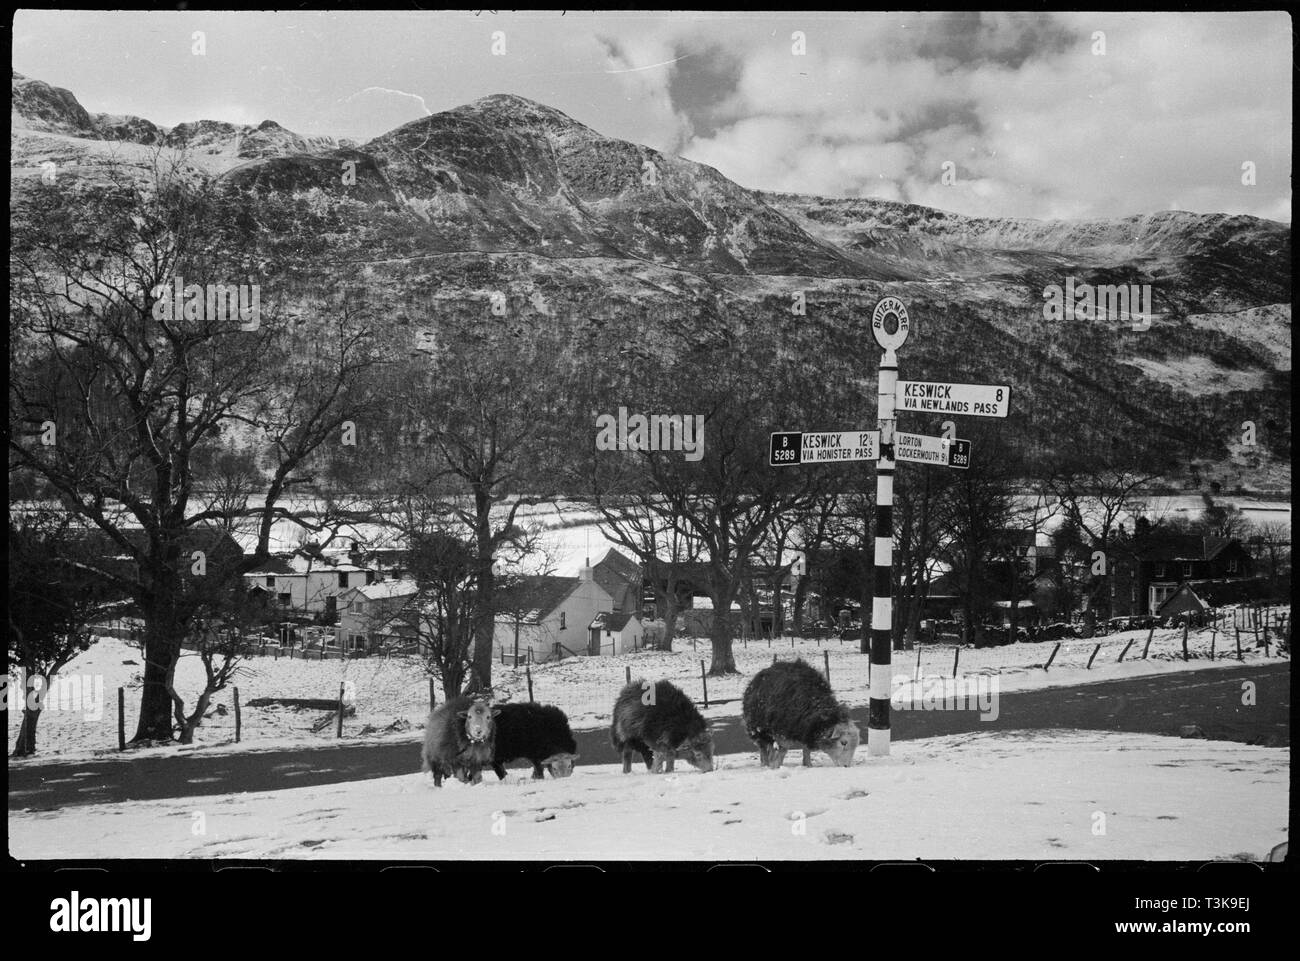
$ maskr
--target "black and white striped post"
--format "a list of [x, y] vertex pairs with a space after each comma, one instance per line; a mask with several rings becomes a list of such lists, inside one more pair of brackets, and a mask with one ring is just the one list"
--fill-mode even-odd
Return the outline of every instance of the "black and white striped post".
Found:
[[[887, 297], [878, 302], [872, 317], [872, 333], [883, 351], [879, 366], [878, 395], [878, 415], [880, 435], [880, 450], [877, 466], [875, 518], [875, 552], [872, 621], [870, 640], [870, 689], [868, 723], [868, 756], [888, 756], [890, 747], [890, 700], [892, 681], [892, 571], [894, 447], [895, 406], [898, 374], [897, 350], [906, 340], [909, 330], [909, 320], [906, 308], [897, 298]], [[894, 330], [888, 330], [887, 319], [892, 316], [895, 320]]]

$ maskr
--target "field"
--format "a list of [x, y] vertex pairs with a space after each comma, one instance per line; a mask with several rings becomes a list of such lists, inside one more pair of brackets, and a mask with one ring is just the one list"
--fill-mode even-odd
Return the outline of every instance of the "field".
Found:
[[[672, 652], [645, 652], [616, 656], [570, 658], [525, 669], [496, 665], [494, 683], [499, 700], [527, 700], [529, 672], [535, 701], [557, 705], [568, 714], [574, 730], [606, 726], [614, 699], [627, 677], [671, 680], [693, 698], [710, 718], [738, 716], [742, 691], [754, 673], [778, 658], [802, 657], [820, 669], [829, 668], [832, 685], [842, 700], [854, 706], [867, 704], [869, 664], [853, 642], [789, 639], [736, 644], [734, 654], [740, 674], [722, 678], [702, 678], [710, 657], [708, 641], [679, 637]], [[419, 657], [307, 660], [267, 655], [248, 658], [236, 682], [241, 702], [241, 743], [322, 743], [335, 737], [337, 729], [328, 710], [282, 706], [250, 707], [249, 702], [262, 698], [306, 698], [335, 701], [342, 687], [346, 703], [356, 710], [344, 720], [344, 738], [401, 737], [422, 726], [428, 710], [429, 682]], [[975, 649], [939, 644], [894, 653], [895, 693], [907, 698], [909, 681], [944, 676], [994, 675], [1002, 693], [1239, 663], [1233, 639], [1206, 629], [1189, 633], [1187, 662], [1183, 660], [1181, 631], [1156, 630], [1146, 651], [1147, 631], [1129, 631], [1094, 640], [1065, 640], [1045, 671], [1054, 642]], [[117, 754], [117, 689], [124, 688], [126, 738], [133, 736], [137, 717], [142, 654], [124, 639], [102, 638], [64, 670], [70, 688], [51, 697], [39, 723], [37, 763], [46, 758]], [[234, 741], [233, 688], [217, 693], [195, 737], [196, 745], [220, 745]], [[177, 667], [177, 690], [191, 700], [201, 685], [202, 668], [195, 655], [185, 654]], [[1277, 658], [1276, 646], [1266, 654], [1249, 635], [1242, 634], [1242, 659], [1248, 662]], [[8, 737], [15, 737], [20, 714], [10, 711]], [[703, 708], [706, 682], [709, 707]]]

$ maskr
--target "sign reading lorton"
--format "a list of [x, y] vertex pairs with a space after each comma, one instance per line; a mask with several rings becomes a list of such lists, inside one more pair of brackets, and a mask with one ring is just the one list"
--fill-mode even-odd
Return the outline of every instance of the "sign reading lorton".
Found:
[[894, 455], [896, 460], [934, 464], [967, 470], [970, 464], [971, 445], [969, 440], [938, 437], [900, 432], [894, 432]]
[[896, 401], [898, 410], [925, 413], [966, 415], [1004, 418], [1008, 415], [1010, 388], [1004, 385], [979, 385], [905, 381], [897, 382]]
[[878, 458], [880, 431], [824, 432], [780, 432], [771, 434], [770, 466], [780, 466], [847, 461], [874, 460]]

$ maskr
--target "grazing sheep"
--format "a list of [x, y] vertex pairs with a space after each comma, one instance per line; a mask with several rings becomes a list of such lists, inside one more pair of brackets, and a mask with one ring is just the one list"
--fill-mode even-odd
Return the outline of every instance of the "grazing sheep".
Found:
[[745, 688], [742, 704], [744, 725], [749, 736], [758, 745], [761, 764], [775, 768], [780, 767], [789, 748], [797, 746], [803, 749], [803, 766], [811, 766], [811, 749], [825, 751], [836, 765], [850, 766], [859, 743], [859, 728], [849, 717], [848, 708], [835, 699], [832, 689], [822, 674], [802, 660], [777, 662], [759, 671]]
[[543, 767], [555, 777], [570, 777], [577, 757], [576, 745], [565, 714], [557, 707], [532, 703], [500, 704], [495, 725], [496, 729], [492, 767], [500, 780], [505, 778], [505, 764], [518, 759], [526, 759], [533, 763], [533, 778], [538, 779], [544, 778]]
[[675, 757], [681, 757], [705, 773], [713, 770], [713, 746], [712, 737], [707, 724], [687, 695], [666, 680], [651, 684], [639, 678], [623, 688], [614, 704], [610, 743], [622, 756], [624, 773], [630, 773], [633, 753], [639, 753], [653, 773], [672, 772]]
[[449, 700], [430, 713], [426, 727], [422, 755], [422, 770], [432, 773], [435, 785], [440, 787], [443, 777], [455, 776], [464, 782], [478, 783], [481, 779], [481, 769], [493, 763], [495, 720], [501, 709], [490, 706], [486, 699], [461, 696]]

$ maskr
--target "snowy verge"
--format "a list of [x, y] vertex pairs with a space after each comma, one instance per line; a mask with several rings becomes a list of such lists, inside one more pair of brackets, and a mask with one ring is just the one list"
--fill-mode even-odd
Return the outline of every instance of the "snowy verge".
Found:
[[754, 754], [726, 755], [712, 774], [682, 769], [671, 775], [623, 774], [615, 764], [580, 767], [570, 779], [533, 782], [520, 772], [472, 786], [453, 783], [439, 790], [418, 774], [333, 785], [221, 796], [115, 803], [8, 815], [10, 854], [19, 859], [84, 858], [423, 859], [625, 860], [994, 859], [1059, 860], [1262, 858], [1286, 836], [1289, 793], [1288, 750], [1148, 735], [1049, 731], [972, 734], [896, 743], [889, 758], [858, 757], [853, 768], [831, 768], [821, 756], [812, 768], [761, 769]]

